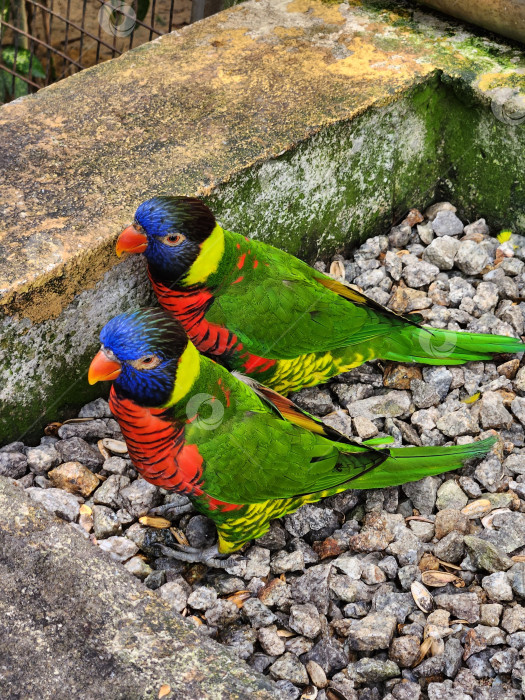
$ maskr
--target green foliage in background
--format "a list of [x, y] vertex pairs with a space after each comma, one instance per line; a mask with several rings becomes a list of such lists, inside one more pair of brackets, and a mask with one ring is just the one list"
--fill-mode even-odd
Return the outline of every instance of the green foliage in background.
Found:
[[136, 16], [139, 21], [144, 21], [145, 18], [149, 9], [150, 0], [137, 0], [136, 5]]
[[[6, 70], [2, 70], [2, 65], [12, 70], [20, 76], [24, 76], [32, 80], [45, 78], [46, 74], [42, 65], [38, 58], [28, 50], [28, 38], [23, 34], [17, 34], [16, 46], [12, 44], [0, 46], [0, 103], [28, 94], [30, 86], [20, 77], [15, 77]], [[0, 0], [0, 17], [6, 22], [17, 27], [25, 34], [29, 34], [25, 0]]]
[[[21, 48], [16, 49], [12, 44], [1, 48], [1, 62], [7, 67], [22, 75], [32, 79], [39, 78], [45, 78], [46, 74], [42, 65], [38, 58], [30, 53], [29, 49]], [[29, 90], [29, 86], [20, 78], [16, 77], [4, 70], [0, 70], [0, 102], [5, 102], [7, 98], [11, 97], [16, 98], [28, 94]]]

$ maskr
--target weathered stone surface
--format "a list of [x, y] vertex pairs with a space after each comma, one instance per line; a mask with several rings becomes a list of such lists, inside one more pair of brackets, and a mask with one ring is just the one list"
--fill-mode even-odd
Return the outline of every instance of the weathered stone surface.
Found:
[[449, 437], [456, 437], [468, 434], [475, 434], [479, 432], [479, 428], [474, 418], [471, 414], [467, 406], [462, 406], [459, 410], [444, 414], [436, 423], [438, 429]]
[[276, 626], [272, 624], [272, 626], [259, 629], [258, 632], [258, 639], [264, 652], [271, 656], [281, 656], [285, 651], [285, 644], [283, 638], [278, 635]]
[[488, 253], [484, 250], [475, 242], [471, 240], [466, 240], [461, 243], [456, 254], [456, 264], [458, 268], [468, 275], [475, 275], [480, 273], [486, 266], [490, 260]]
[[394, 677], [400, 675], [400, 668], [393, 660], [387, 660], [387, 661], [374, 658], [363, 658], [354, 664], [350, 664], [348, 668], [348, 674], [350, 678], [361, 683], [368, 683], [372, 684], [384, 681]]
[[479, 621], [480, 608], [479, 601], [475, 593], [441, 594], [434, 595], [435, 602], [437, 606], [443, 608], [448, 611], [457, 618], [465, 619], [470, 623], [475, 623]]
[[513, 598], [513, 592], [506, 575], [503, 571], [498, 571], [489, 576], [485, 576], [482, 580], [482, 586], [491, 600], [496, 601], [511, 601]]
[[502, 396], [496, 392], [486, 392], [483, 397], [481, 407], [481, 415], [480, 413], [482, 427], [486, 429], [491, 428], [500, 429], [509, 428], [512, 422], [512, 416], [507, 410], [503, 404]]
[[349, 415], [353, 417], [362, 416], [371, 420], [381, 417], [397, 417], [407, 412], [410, 406], [410, 395], [404, 391], [392, 391], [382, 396], [375, 396], [355, 402], [348, 405]]
[[439, 267], [440, 270], [448, 270], [452, 269], [456, 253], [459, 247], [459, 240], [446, 235], [441, 238], [435, 238], [425, 250], [423, 254], [423, 259]]
[[453, 479], [449, 479], [442, 484], [438, 490], [437, 495], [437, 500], [436, 505], [438, 510], [449, 509], [454, 509], [459, 511], [468, 503], [468, 497], [456, 483]]
[[58, 464], [59, 456], [53, 445], [41, 445], [36, 447], [30, 448], [26, 451], [27, 463], [30, 470], [36, 474], [43, 474]]
[[28, 464], [26, 456], [24, 454], [17, 452], [0, 452], [0, 475], [12, 478], [20, 478], [26, 473]]
[[128, 560], [138, 552], [138, 547], [134, 542], [126, 537], [112, 536], [99, 542], [100, 548], [107, 552], [113, 560], [122, 563]]
[[[0, 630], [0, 646], [4, 649], [1, 676], [1, 687], [13, 689], [22, 697], [37, 697], [43, 700], [61, 700], [74, 695], [89, 700], [116, 698], [157, 700], [161, 684], [170, 685], [173, 696], [191, 700], [242, 699], [249, 697], [265, 700], [280, 697], [272, 683], [243, 665], [222, 647], [200, 635], [155, 593], [147, 589], [132, 575], [116, 564], [65, 523], [53, 517], [31, 502], [19, 487], [0, 477], [0, 547], [2, 552], [0, 606], [0, 615], [10, 622]], [[31, 659], [31, 663], [21, 663], [21, 659]]]
[[395, 591], [389, 592], [380, 590], [374, 595], [373, 602], [373, 611], [379, 613], [388, 617], [392, 616], [396, 617], [399, 624], [403, 624], [407, 616], [416, 609], [414, 599], [411, 593], [402, 593]]
[[135, 556], [128, 560], [124, 565], [125, 568], [136, 577], [143, 581], [150, 575], [153, 573], [153, 569], [139, 556]]
[[356, 416], [353, 420], [356, 431], [359, 437], [366, 439], [372, 438], [378, 434], [378, 430], [375, 424], [368, 418], [364, 416]]
[[330, 596], [329, 590], [328, 579], [333, 564], [321, 564], [321, 565], [310, 567], [303, 576], [294, 580], [291, 590], [292, 596], [300, 604], [311, 603], [317, 608], [319, 612], [327, 614]]
[[78, 437], [74, 437], [66, 440], [59, 440], [54, 446], [62, 462], [77, 461], [95, 472], [100, 468], [104, 461], [102, 454], [98, 450], [88, 443], [82, 438]]
[[474, 536], [468, 535], [463, 539], [472, 560], [476, 567], [484, 569], [490, 573], [494, 573], [500, 571], [505, 571], [512, 567], [513, 563], [511, 559], [504, 554], [501, 550], [491, 543]]
[[299, 685], [306, 685], [308, 682], [308, 676], [305, 668], [294, 654], [287, 652], [276, 661], [274, 663], [270, 668], [270, 672], [275, 679], [288, 680]]
[[98, 419], [79, 423], [74, 423], [64, 424], [58, 431], [58, 436], [62, 439], [69, 439], [73, 437], [78, 437], [87, 440], [97, 440], [111, 435], [111, 431], [107, 428], [106, 424], [103, 420]]
[[[503, 0], [496, 0], [491, 4], [479, 3], [475, 5], [468, 4], [459, 4], [455, 2], [444, 3], [439, 0], [424, 0], [425, 4], [433, 8], [449, 13], [453, 16], [469, 23], [475, 24], [488, 30], [519, 41], [523, 40], [521, 29], [525, 20], [525, 9], [519, 1], [508, 3]], [[465, 233], [469, 229], [488, 233], [489, 231], [484, 219], [480, 219], [469, 226], [465, 227]]]
[[387, 365], [383, 377], [383, 382], [384, 386], [392, 389], [409, 390], [413, 379], [422, 379], [422, 373], [419, 367], [412, 365], [405, 365], [396, 363]]
[[74, 521], [79, 514], [79, 502], [75, 496], [57, 488], [50, 488], [44, 489], [36, 487], [32, 487], [26, 490], [30, 498], [41, 505], [50, 512], [68, 521]]
[[424, 515], [432, 513], [435, 504], [439, 481], [434, 477], [426, 477], [416, 482], [410, 482], [402, 486], [403, 491], [411, 500], [416, 508]]
[[[249, 619], [252, 627], [256, 629], [270, 625], [274, 623], [276, 618], [275, 614], [264, 604], [257, 598], [250, 598], [245, 603], [242, 610], [244, 615]], [[218, 601], [221, 603], [224, 601]]]
[[120, 491], [120, 497], [123, 505], [130, 514], [139, 517], [147, 514], [149, 510], [160, 502], [160, 495], [157, 487], [143, 479], [138, 479], [127, 486]]
[[312, 639], [316, 637], [320, 631], [321, 625], [318, 610], [311, 602], [303, 605], [293, 605], [290, 610], [290, 616], [289, 623], [290, 627], [298, 633]]
[[102, 539], [120, 534], [122, 528], [115, 512], [110, 508], [100, 505], [95, 505], [92, 510], [93, 516], [93, 528], [96, 539]]
[[369, 651], [377, 649], [387, 649], [392, 641], [397, 622], [396, 618], [392, 615], [378, 614], [374, 613], [368, 615], [360, 620], [348, 619], [341, 620], [333, 622], [333, 626], [337, 633], [348, 638], [347, 642], [350, 649], [362, 651]]
[[501, 624], [506, 631], [512, 634], [519, 630], [525, 630], [525, 608], [519, 605], [517, 605], [511, 608], [507, 608], [504, 612]]
[[415, 635], [407, 635], [405, 636], [398, 637], [393, 640], [389, 650], [389, 657], [401, 666], [405, 668], [413, 667], [419, 655], [420, 649], [420, 640]]
[[525, 562], [517, 562], [507, 572], [507, 576], [510, 584], [515, 594], [523, 598], [525, 597]]
[[459, 532], [453, 530], [439, 541], [434, 547], [434, 553], [437, 558], [451, 563], [458, 564], [463, 559], [464, 553], [464, 548], [463, 535]]
[[432, 226], [434, 233], [438, 236], [456, 236], [463, 232], [463, 225], [461, 221], [454, 212], [443, 210], [438, 212], [433, 222]]
[[321, 637], [320, 641], [315, 644], [310, 651], [306, 653], [303, 659], [306, 662], [312, 660], [319, 664], [326, 674], [339, 670], [348, 664], [348, 655], [343, 646], [338, 640], [332, 637]]
[[450, 508], [445, 508], [437, 513], [435, 521], [435, 535], [437, 539], [441, 539], [446, 535], [453, 531], [457, 531], [463, 534], [467, 533], [469, 529], [469, 520], [467, 516], [458, 510]]
[[67, 462], [53, 469], [48, 473], [48, 477], [55, 487], [63, 489], [71, 493], [85, 497], [90, 495], [100, 484], [100, 480], [86, 467], [78, 462]]
[[121, 505], [120, 491], [122, 490], [130, 484], [130, 479], [127, 477], [115, 474], [111, 474], [95, 492], [93, 496], [94, 503], [113, 507], [117, 507]]

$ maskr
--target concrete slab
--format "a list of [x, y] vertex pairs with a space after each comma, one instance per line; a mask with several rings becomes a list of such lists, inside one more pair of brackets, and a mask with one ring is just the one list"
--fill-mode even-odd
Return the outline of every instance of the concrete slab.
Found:
[[420, 0], [425, 4], [437, 10], [453, 16], [515, 40], [525, 43], [525, 7], [521, 0], [479, 0], [475, 3], [464, 2], [460, 3], [455, 0]]
[[521, 129], [520, 90], [525, 91], [525, 57], [518, 49], [481, 38], [458, 25], [389, 1], [324, 4], [318, 0], [252, 0], [52, 86], [0, 109], [0, 211], [3, 217], [0, 232], [0, 441], [37, 431], [43, 419], [62, 416], [67, 404], [79, 404], [91, 398], [84, 374], [100, 328], [112, 315], [147, 300], [148, 290], [139, 260], [116, 265], [112, 244], [140, 201], [155, 193], [205, 194], [226, 226], [267, 240], [307, 259], [339, 250], [383, 230], [410, 205], [429, 203], [437, 193], [454, 195], [466, 215], [475, 210], [494, 224], [525, 228], [525, 184], [522, 177], [525, 129]]
[[84, 700], [157, 700], [161, 686], [170, 686], [165, 700], [277, 700], [280, 696], [272, 682], [253, 671], [223, 646], [198, 634], [193, 627], [158, 596], [89, 542], [69, 524], [54, 517], [30, 500], [20, 487], [0, 476], [0, 575], [2, 582], [0, 596], [0, 696], [5, 700], [32, 698], [43, 700], [69, 700], [74, 697]]

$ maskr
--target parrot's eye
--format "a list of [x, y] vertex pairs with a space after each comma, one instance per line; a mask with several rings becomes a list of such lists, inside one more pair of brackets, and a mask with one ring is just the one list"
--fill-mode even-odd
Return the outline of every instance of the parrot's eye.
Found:
[[185, 239], [184, 235], [179, 233], [171, 233], [166, 235], [160, 239], [164, 244], [173, 247], [181, 244]]
[[130, 361], [129, 364], [138, 370], [142, 370], [153, 369], [159, 366], [161, 360], [158, 356], [154, 355], [146, 355], [138, 359]]

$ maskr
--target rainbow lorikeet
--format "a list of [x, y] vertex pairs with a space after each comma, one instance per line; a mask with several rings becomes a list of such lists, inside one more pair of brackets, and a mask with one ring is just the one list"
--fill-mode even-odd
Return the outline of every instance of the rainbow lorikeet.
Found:
[[422, 327], [411, 318], [397, 314], [355, 290], [326, 276], [294, 257], [269, 245], [222, 229], [207, 206], [195, 198], [158, 196], [141, 204], [135, 213], [135, 222], [120, 234], [116, 252], [145, 253], [149, 276], [160, 304], [180, 322], [199, 351], [218, 360], [229, 369], [248, 375], [284, 394], [317, 384], [372, 359], [421, 362], [432, 365], [455, 364], [491, 358], [492, 353], [524, 351], [525, 347], [518, 339], [503, 336], [466, 333]]
[[212, 360], [200, 355], [179, 324], [161, 309], [143, 309], [115, 317], [103, 329], [100, 336], [103, 346], [93, 360], [89, 372], [89, 381], [114, 380], [110, 395], [110, 407], [120, 425], [133, 464], [145, 479], [163, 488], [186, 494], [198, 510], [215, 521], [218, 532], [218, 547], [200, 554], [191, 551], [179, 552], [176, 558], [216, 561], [214, 555], [232, 553], [250, 540], [261, 536], [267, 531], [271, 520], [294, 511], [302, 505], [351, 488], [364, 489], [396, 485], [460, 467], [464, 460], [484, 455], [495, 442], [494, 438], [462, 446], [379, 449], [357, 443], [302, 411], [289, 400], [250, 379], [243, 381]]

